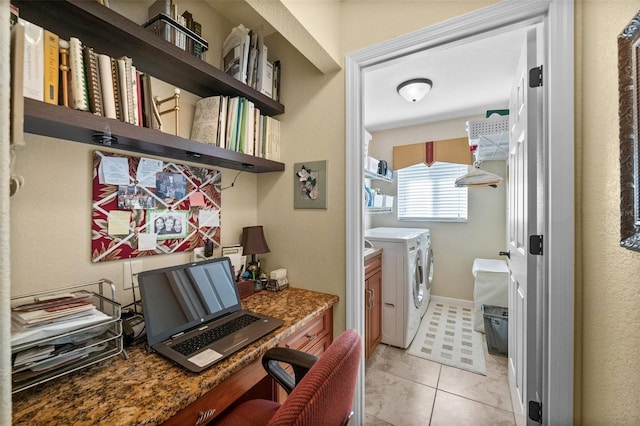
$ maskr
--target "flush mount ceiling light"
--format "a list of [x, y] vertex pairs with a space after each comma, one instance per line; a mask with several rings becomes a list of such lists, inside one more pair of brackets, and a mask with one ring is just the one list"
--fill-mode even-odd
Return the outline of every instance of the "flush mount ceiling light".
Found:
[[432, 81], [428, 79], [424, 78], [418, 78], [406, 81], [402, 83], [397, 87], [397, 91], [403, 98], [409, 102], [416, 102], [420, 100], [431, 90], [432, 86]]

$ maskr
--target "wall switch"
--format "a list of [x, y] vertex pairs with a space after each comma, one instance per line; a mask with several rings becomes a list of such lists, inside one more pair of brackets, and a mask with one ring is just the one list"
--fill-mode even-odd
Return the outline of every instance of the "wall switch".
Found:
[[133, 286], [138, 288], [138, 280], [137, 276], [142, 270], [142, 260], [127, 260], [123, 265], [123, 289], [129, 289]]

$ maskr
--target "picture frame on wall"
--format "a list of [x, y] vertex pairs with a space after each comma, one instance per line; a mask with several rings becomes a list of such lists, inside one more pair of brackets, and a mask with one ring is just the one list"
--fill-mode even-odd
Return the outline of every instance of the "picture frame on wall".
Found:
[[293, 184], [294, 194], [294, 209], [326, 209], [328, 196], [327, 179], [327, 160], [313, 161], [309, 162], [295, 163]]

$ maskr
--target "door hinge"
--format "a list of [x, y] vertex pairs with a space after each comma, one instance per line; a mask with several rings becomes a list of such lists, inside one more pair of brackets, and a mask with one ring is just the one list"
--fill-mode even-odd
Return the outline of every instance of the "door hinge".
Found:
[[536, 401], [529, 401], [529, 418], [533, 421], [540, 423], [541, 423], [542, 417], [542, 412], [541, 403], [540, 403]]
[[531, 235], [529, 241], [529, 253], [533, 255], [543, 255], [543, 235]]
[[529, 87], [532, 88], [543, 86], [543, 67], [541, 64], [541, 66], [533, 68], [529, 70]]

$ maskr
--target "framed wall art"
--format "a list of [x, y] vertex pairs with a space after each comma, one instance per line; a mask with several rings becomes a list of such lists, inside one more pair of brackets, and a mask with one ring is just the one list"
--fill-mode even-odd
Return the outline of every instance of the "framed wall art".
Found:
[[214, 247], [220, 247], [221, 174], [218, 170], [182, 165], [173, 162], [94, 151], [93, 166], [93, 188], [91, 260], [97, 262], [187, 251], [203, 246], [208, 242], [213, 242]]
[[620, 246], [633, 250], [640, 251], [640, 173], [639, 164], [640, 156], [638, 144], [638, 130], [640, 126], [640, 118], [637, 101], [639, 94], [640, 86], [638, 81], [640, 70], [640, 12], [638, 12], [618, 36], [618, 47], [619, 129], [621, 201]]
[[327, 209], [327, 160], [322, 161], [317, 161], [300, 163], [296, 163], [294, 167], [294, 176], [293, 180], [294, 192], [294, 209]]

